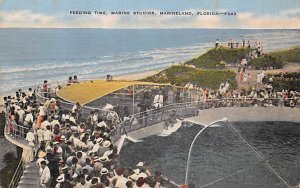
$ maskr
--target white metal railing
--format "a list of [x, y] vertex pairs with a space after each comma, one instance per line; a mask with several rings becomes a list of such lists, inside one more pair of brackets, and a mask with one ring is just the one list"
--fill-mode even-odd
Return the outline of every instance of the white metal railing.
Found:
[[20, 180], [23, 174], [25, 166], [25, 162], [24, 164], [23, 160], [20, 160], [17, 168], [8, 187], [9, 188], [15, 188], [17, 187]]
[[[239, 99], [233, 98], [227, 98], [225, 99], [210, 99], [202, 101], [191, 102], [181, 103], [175, 103], [164, 106], [160, 108], [153, 109], [148, 111], [140, 112], [130, 116], [130, 117], [120, 123], [112, 133], [112, 141], [117, 141], [122, 135], [127, 133], [133, 131], [164, 121], [169, 120], [175, 117], [180, 117], [180, 118], [196, 116], [199, 110], [214, 108], [227, 107], [251, 107], [260, 106], [264, 107], [275, 106], [283, 106], [291, 101], [298, 100], [293, 98], [282, 99], [278, 98], [256, 98], [258, 99], [250, 98], [243, 98]], [[297, 108], [299, 105], [296, 101]]]

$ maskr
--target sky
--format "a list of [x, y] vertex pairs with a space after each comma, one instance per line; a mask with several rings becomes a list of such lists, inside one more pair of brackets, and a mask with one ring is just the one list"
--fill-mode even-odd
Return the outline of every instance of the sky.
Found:
[[[222, 29], [229, 28], [258, 29], [300, 29], [300, 0], [159, 0], [63, 0], [0, 0], [0, 28], [125, 28], [204, 28], [218, 28]], [[191, 12], [193, 15], [160, 15], [160, 12]], [[202, 13], [206, 12], [223, 13], [228, 12], [235, 15], [197, 15], [198, 12]], [[133, 11], [146, 12], [153, 11], [156, 15], [133, 15]], [[112, 15], [111, 11], [129, 11], [131, 15]], [[70, 14], [70, 11], [91, 11], [91, 14]], [[97, 15], [93, 11], [105, 11], [107, 15]]]

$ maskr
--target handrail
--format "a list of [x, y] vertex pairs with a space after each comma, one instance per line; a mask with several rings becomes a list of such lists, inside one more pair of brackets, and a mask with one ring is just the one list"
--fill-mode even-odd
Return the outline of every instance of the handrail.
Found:
[[25, 126], [21, 125], [18, 124], [13, 122], [7, 117], [6, 118], [6, 125], [5, 134], [10, 134], [14, 137], [19, 137], [17, 138], [25, 139], [26, 137], [26, 135], [29, 130], [29, 128]]
[[[113, 141], [117, 141], [125, 131], [127, 133], [132, 131], [137, 130], [146, 126], [150, 126], [149, 121], [146, 122], [145, 125], [141, 124], [137, 127], [133, 129], [131, 124], [136, 120], [146, 120], [151, 119], [151, 117], [157, 118], [158, 117], [157, 121], [152, 121], [153, 124], [157, 123], [162, 120], [163, 116], [167, 115], [164, 120], [167, 120], [171, 118], [172, 114], [170, 111], [175, 111], [176, 115], [180, 115], [181, 112], [183, 117], [187, 115], [193, 116], [197, 115], [199, 109], [217, 108], [220, 107], [230, 107], [238, 105], [241, 107], [252, 107], [260, 105], [265, 107], [273, 105], [278, 106], [284, 106], [283, 102], [293, 100], [298, 100], [298, 98], [240, 98], [226, 98], [222, 99], [210, 99], [192, 102], [178, 103], [174, 103], [164, 106], [160, 108], [152, 109], [148, 111], [140, 112], [132, 115], [127, 119], [119, 124], [114, 130], [111, 136]], [[229, 106], [221, 103], [232, 102]], [[187, 112], [187, 109], [191, 109], [191, 112]], [[297, 102], [296, 105], [300, 105]]]
[[24, 160], [20, 160], [17, 168], [9, 185], [8, 188], [15, 188], [17, 187], [22, 175], [23, 175], [23, 173], [25, 165], [23, 161]]

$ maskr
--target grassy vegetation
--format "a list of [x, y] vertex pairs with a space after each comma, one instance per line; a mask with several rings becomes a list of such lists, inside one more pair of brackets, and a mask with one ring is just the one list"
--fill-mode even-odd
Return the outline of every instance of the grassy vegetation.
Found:
[[287, 63], [290, 62], [300, 62], [300, 46], [296, 47], [286, 50], [281, 51], [273, 52], [268, 55], [270, 55], [277, 58], [282, 60], [282, 61]]
[[142, 80], [142, 81], [146, 81], [160, 83], [170, 83], [174, 85], [181, 86], [183, 86], [189, 82], [191, 82], [195, 84], [204, 88], [216, 89], [219, 88], [220, 83], [225, 82], [227, 79], [232, 87], [232, 88], [236, 88], [237, 84], [235, 80], [235, 74], [233, 71], [227, 70], [206, 70], [196, 69], [191, 67], [185, 66], [173, 66], [155, 75], [147, 77], [147, 78]]
[[222, 47], [218, 49], [213, 48], [202, 55], [187, 62], [186, 63], [186, 64], [191, 65], [193, 65], [198, 68], [213, 69], [217, 69], [224, 68], [225, 65], [224, 62], [228, 64], [230, 63], [233, 64], [248, 56], [249, 52], [253, 50], [254, 49], [246, 48], [238, 48], [240, 49], [232, 48], [234, 49]]
[[279, 69], [283, 67], [284, 65], [283, 61], [280, 59], [276, 57], [274, 57], [270, 55], [264, 55], [264, 56], [257, 58], [254, 59], [249, 62], [249, 66], [250, 64], [254, 69], [258, 69], [268, 67], [272, 67], [276, 69]]

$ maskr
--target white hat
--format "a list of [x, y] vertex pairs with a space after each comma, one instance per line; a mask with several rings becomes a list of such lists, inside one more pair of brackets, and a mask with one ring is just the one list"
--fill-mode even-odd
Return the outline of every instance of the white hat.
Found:
[[64, 174], [62, 174], [55, 180], [59, 183], [64, 182]]
[[130, 176], [130, 180], [131, 179], [135, 181], [137, 181], [139, 177], [137, 174], [133, 174]]
[[109, 147], [111, 144], [111, 142], [107, 140], [105, 142], [104, 140], [103, 146], [105, 147]]
[[77, 172], [76, 174], [75, 172], [72, 177], [73, 178], [77, 178], [78, 176]]
[[110, 160], [109, 159], [107, 156], [103, 156], [98, 159], [102, 162], [106, 162]]
[[75, 126], [71, 126], [71, 130], [73, 131], [77, 131], [79, 129]]
[[51, 146], [47, 146], [45, 149], [47, 150], [45, 151], [51, 151], [52, 149], [52, 147]]
[[100, 144], [101, 143], [103, 142], [103, 138], [100, 137], [96, 139], [96, 142]]
[[63, 141], [67, 139], [66, 138], [63, 134], [61, 137], [61, 141], [62, 139]]
[[94, 157], [94, 162], [96, 162], [100, 161], [100, 158], [97, 156]]
[[140, 173], [140, 169], [137, 169], [133, 170], [134, 173], [138, 175]]
[[102, 134], [106, 137], [108, 137], [110, 135], [106, 132], [105, 132]]
[[55, 145], [60, 143], [56, 141], [53, 143]]
[[65, 120], [70, 119], [70, 117], [67, 113], [67, 115], [65, 115]]
[[51, 102], [56, 102], [56, 99], [55, 98], [51, 98], [50, 101]]
[[106, 168], [102, 168], [101, 171], [101, 175], [106, 174], [108, 174], [108, 169]]
[[144, 163], [142, 162], [140, 162], [135, 166], [140, 167], [144, 166]]
[[105, 126], [105, 123], [102, 122], [104, 121], [97, 123], [97, 127], [101, 127]]

